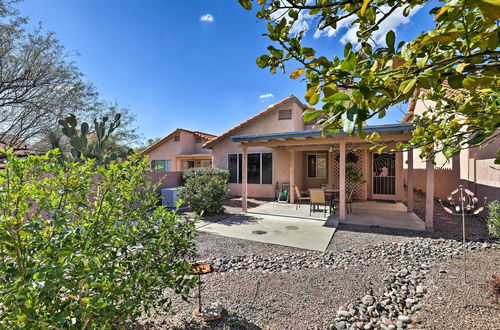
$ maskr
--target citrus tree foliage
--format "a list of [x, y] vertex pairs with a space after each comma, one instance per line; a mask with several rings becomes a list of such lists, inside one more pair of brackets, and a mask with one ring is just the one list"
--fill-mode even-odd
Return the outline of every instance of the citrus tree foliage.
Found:
[[[309, 121], [324, 113], [329, 117], [319, 121], [327, 131], [343, 130], [351, 135], [355, 130], [360, 137], [365, 138], [362, 122], [375, 116], [384, 117], [389, 107], [411, 99], [413, 95], [436, 103], [432, 110], [414, 118], [416, 129], [409, 144], [400, 144], [399, 147], [423, 147], [421, 157], [432, 157], [434, 153], [442, 151], [447, 158], [458, 153], [460, 149], [492, 142], [499, 134], [495, 131], [500, 127], [499, 98], [499, 32], [500, 2], [496, 0], [453, 0], [449, 1], [409, 0], [279, 0], [239, 0], [240, 4], [249, 11], [256, 2], [260, 7], [256, 15], [259, 19], [268, 21], [266, 36], [272, 41], [267, 53], [257, 59], [258, 66], [269, 69], [273, 74], [280, 68], [285, 72], [285, 63], [294, 66], [290, 76], [293, 80], [302, 76], [308, 86], [304, 97], [312, 106], [321, 101], [325, 103], [319, 111], [309, 110], [304, 113], [304, 120]], [[352, 24], [359, 24], [358, 40], [360, 48], [347, 43], [340, 57], [329, 54], [319, 54], [312, 48], [304, 45], [304, 31], [298, 32], [292, 30], [293, 25], [305, 14], [312, 16], [318, 30], [334, 29], [345, 20], [350, 19]], [[399, 9], [406, 17], [415, 6], [427, 5], [438, 5], [429, 11], [435, 22], [434, 28], [407, 42], [397, 39], [394, 31], [387, 32], [384, 44], [376, 44], [372, 34]], [[376, 141], [377, 134], [368, 137]], [[352, 89], [352, 93], [345, 93], [346, 89]]]
[[183, 176], [184, 184], [179, 190], [179, 196], [183, 201], [187, 203], [191, 210], [199, 214], [209, 214], [220, 213], [224, 211], [223, 203], [228, 194], [227, 182], [229, 177], [229, 172], [226, 170], [215, 168], [192, 168], [184, 171]]
[[22, 159], [14, 157], [12, 153], [1, 151], [7, 155], [6, 167], [0, 174], [0, 328], [102, 329], [119, 327], [127, 320], [134, 320], [143, 310], [147, 312], [152, 308], [170, 310], [170, 297], [164, 295], [164, 288], [171, 288], [184, 297], [195, 284], [195, 279], [188, 275], [189, 265], [185, 260], [193, 254], [194, 223], [187, 219], [180, 220], [174, 213], [157, 206], [157, 199], [150, 186], [150, 180], [145, 174], [148, 165], [144, 160], [134, 155], [127, 161], [112, 163], [107, 166], [96, 166], [94, 160], [62, 164], [57, 151], [50, 152], [43, 156], [32, 156]]

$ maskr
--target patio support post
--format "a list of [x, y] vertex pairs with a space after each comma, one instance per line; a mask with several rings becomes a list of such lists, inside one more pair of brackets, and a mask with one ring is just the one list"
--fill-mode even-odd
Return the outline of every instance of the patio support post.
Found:
[[404, 187], [403, 168], [404, 167], [403, 160], [403, 153], [401, 152], [397, 152], [395, 156], [396, 156], [396, 201], [400, 202], [404, 200]]
[[407, 153], [408, 155], [407, 159], [408, 163], [407, 174], [407, 186], [408, 190], [407, 195], [407, 211], [409, 212], [413, 212], [414, 198], [413, 194], [415, 193], [413, 192], [414, 186], [414, 182], [413, 161], [413, 149], [408, 149]]
[[340, 157], [339, 162], [339, 191], [340, 189], [339, 196], [339, 220], [346, 220], [346, 172], [345, 174], [346, 166], [346, 141], [340, 141], [340, 148], [339, 153]]
[[426, 230], [433, 230], [434, 203], [434, 165], [431, 158], [426, 164], [426, 193], [425, 222], [425, 226]]
[[327, 168], [328, 172], [327, 173], [328, 183], [328, 187], [331, 188], [335, 188], [333, 187], [334, 181], [334, 177], [333, 168], [334, 160], [333, 153], [330, 148], [328, 153], [327, 162]]
[[242, 163], [243, 161], [242, 168], [242, 212], [247, 212], [247, 167], [248, 161], [247, 146], [242, 145]]
[[290, 180], [289, 197], [289, 203], [294, 203], [295, 201], [295, 192], [293, 186], [294, 188], [295, 182], [295, 156], [296, 152], [294, 150], [290, 150], [290, 158], [289, 156], [290, 161], [289, 168], [290, 175], [289, 182]]

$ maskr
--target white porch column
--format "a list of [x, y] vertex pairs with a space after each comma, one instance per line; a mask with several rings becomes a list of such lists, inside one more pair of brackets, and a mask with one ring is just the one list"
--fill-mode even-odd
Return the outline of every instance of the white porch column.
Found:
[[434, 166], [432, 160], [428, 160], [426, 164], [426, 196], [425, 219], [425, 226], [426, 230], [433, 230], [434, 203]]
[[339, 196], [339, 220], [346, 220], [346, 177], [345, 173], [346, 167], [346, 142], [342, 140], [339, 144], [340, 146], [339, 155], [340, 153], [339, 166], [339, 191], [340, 189]]
[[247, 167], [248, 161], [247, 146], [242, 145], [242, 163], [243, 161], [242, 168], [242, 212], [247, 212], [247, 173], [248, 175]]
[[289, 163], [289, 173], [290, 177], [289, 178], [290, 185], [289, 192], [289, 203], [294, 203], [295, 201], [295, 192], [294, 188], [295, 182], [295, 156], [296, 152], [294, 150], [290, 150]]
[[407, 197], [407, 211], [409, 212], [413, 212], [414, 200], [413, 192], [414, 188], [413, 157], [413, 149], [409, 149], [407, 152], [408, 157], [407, 159], [408, 163], [407, 174], [407, 190], [408, 188]]
[[362, 200], [367, 200], [368, 198], [368, 192], [369, 172], [369, 164], [370, 160], [368, 150], [369, 149], [366, 148], [362, 149], [362, 155], [361, 159], [362, 163], [362, 173], [365, 180], [365, 183], [362, 184]]

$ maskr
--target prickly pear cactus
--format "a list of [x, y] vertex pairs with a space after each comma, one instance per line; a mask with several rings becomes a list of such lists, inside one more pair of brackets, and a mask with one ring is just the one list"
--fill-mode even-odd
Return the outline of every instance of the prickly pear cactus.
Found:
[[94, 119], [94, 135], [91, 144], [88, 140], [90, 128], [88, 123], [84, 122], [80, 125], [79, 129], [77, 129], [78, 125], [76, 117], [72, 114], [70, 116], [59, 121], [59, 123], [62, 127], [62, 133], [69, 138], [69, 140], [71, 147], [71, 156], [76, 161], [80, 161], [84, 158], [88, 158], [95, 159], [97, 164], [102, 165], [106, 165], [119, 158], [126, 158], [131, 152], [131, 150], [118, 154], [114, 153], [108, 154], [106, 153], [107, 143], [112, 134], [120, 125], [121, 114], [116, 114], [111, 122], [107, 116], [103, 117], [101, 121]]

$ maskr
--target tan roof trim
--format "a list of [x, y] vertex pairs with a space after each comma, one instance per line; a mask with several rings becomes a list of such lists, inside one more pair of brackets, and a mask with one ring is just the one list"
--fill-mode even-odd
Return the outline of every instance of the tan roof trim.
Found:
[[257, 114], [244, 121], [213, 139], [207, 142], [202, 146], [205, 148], [211, 148], [211, 147], [236, 131], [244, 127], [262, 117], [268, 114], [281, 106], [291, 101], [295, 101], [303, 110], [307, 109], [311, 109], [320, 110], [304, 104], [298, 98], [293, 95], [291, 95], [284, 99], [279, 102], [269, 106], [264, 110]]
[[156, 142], [139, 153], [142, 154], [140, 155], [146, 154], [155, 149], [161, 145], [169, 139], [181, 131], [193, 134], [196, 136], [201, 137], [201, 138], [209, 141], [210, 140], [215, 138], [216, 136], [211, 134], [198, 131], [193, 131], [185, 129], [179, 128], [169, 134], [165, 137]]

